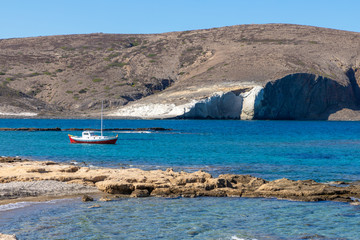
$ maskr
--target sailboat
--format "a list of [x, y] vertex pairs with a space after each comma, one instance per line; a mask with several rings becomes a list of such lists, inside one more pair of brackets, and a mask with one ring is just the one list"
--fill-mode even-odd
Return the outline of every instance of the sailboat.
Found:
[[101, 135], [97, 135], [95, 131], [84, 131], [82, 132], [82, 136], [75, 136], [68, 134], [70, 141], [70, 143], [78, 143], [97, 144], [115, 144], [118, 138], [118, 135], [114, 136], [104, 136], [103, 133], [103, 103], [102, 101], [101, 116]]

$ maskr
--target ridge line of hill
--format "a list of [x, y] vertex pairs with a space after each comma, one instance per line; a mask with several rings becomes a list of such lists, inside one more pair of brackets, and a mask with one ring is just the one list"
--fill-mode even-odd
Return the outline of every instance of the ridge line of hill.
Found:
[[[188, 118], [283, 119], [322, 119], [353, 120], [360, 119], [358, 115], [360, 71], [360, 33], [309, 26], [286, 24], [258, 24], [254, 25], [240, 25], [217, 28], [157, 34], [106, 34], [100, 33], [5, 39], [0, 39], [0, 116], [90, 116], [98, 114], [103, 99], [109, 116], [127, 118], [162, 118], [175, 117]], [[295, 105], [298, 110], [292, 112]]]

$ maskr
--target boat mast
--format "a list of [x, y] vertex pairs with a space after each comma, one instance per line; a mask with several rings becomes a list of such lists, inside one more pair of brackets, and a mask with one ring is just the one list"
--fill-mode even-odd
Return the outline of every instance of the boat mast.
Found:
[[101, 136], [103, 136], [103, 102], [102, 100], [101, 114]]

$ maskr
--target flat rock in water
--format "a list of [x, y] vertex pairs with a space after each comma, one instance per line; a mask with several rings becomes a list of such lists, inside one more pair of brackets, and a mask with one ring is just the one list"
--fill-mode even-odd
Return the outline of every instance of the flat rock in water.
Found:
[[200, 170], [192, 173], [183, 172], [176, 172], [169, 168], [165, 171], [159, 170], [146, 171], [133, 168], [126, 169], [75, 167], [70, 164], [54, 164], [48, 165], [47, 162], [22, 160], [23, 161], [14, 161], [10, 160], [1, 163], [0, 174], [0, 198], [4, 199], [25, 197], [26, 196], [84, 194], [100, 191], [110, 194], [119, 194], [131, 197], [146, 197], [150, 196], [167, 197], [197, 197], [201, 196], [224, 197], [258, 197], [286, 199], [301, 201], [325, 201], [356, 202], [360, 197], [360, 185], [352, 184], [337, 186], [316, 182], [312, 180], [295, 181], [286, 178], [270, 181], [248, 175], [224, 174], [214, 178], [208, 173]]

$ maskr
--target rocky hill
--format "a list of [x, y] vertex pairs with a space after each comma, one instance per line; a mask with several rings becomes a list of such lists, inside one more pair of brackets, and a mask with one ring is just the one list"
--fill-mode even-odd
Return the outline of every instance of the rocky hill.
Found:
[[98, 113], [101, 101], [104, 100], [107, 114], [114, 117], [147, 118], [165, 118], [169, 117], [192, 118], [276, 119], [328, 119], [353, 120], [360, 119], [360, 69], [360, 33], [297, 25], [275, 24], [243, 25], [211, 29], [146, 35], [102, 34], [70, 35], [0, 40], [0, 114], [38, 114], [38, 116], [77, 117], [92, 116]]

